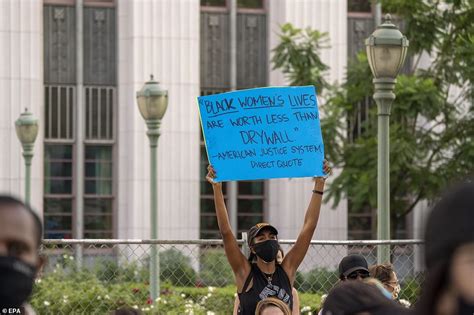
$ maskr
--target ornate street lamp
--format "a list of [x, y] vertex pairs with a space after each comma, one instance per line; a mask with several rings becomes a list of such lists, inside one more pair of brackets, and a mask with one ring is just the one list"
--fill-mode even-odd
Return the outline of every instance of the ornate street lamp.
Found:
[[[158, 82], [153, 80], [153, 75], [151, 75], [150, 81], [146, 82], [140, 91], [137, 92], [137, 102], [140, 112], [146, 123], [148, 128], [147, 135], [150, 141], [150, 166], [151, 178], [150, 185], [151, 239], [156, 240], [158, 235], [157, 230], [157, 202], [158, 198], [157, 193], [157, 155], [158, 139], [160, 135], [159, 128], [163, 117], [166, 111], [168, 104], [168, 93]], [[150, 275], [150, 295], [154, 302], [159, 295], [159, 259], [156, 245], [151, 245]]]
[[17, 135], [22, 145], [23, 149], [23, 155], [25, 162], [25, 202], [30, 205], [31, 170], [31, 162], [33, 157], [34, 151], [34, 145], [38, 132], [38, 119], [34, 117], [34, 115], [25, 108], [25, 112], [21, 114], [19, 118], [15, 121], [15, 127]]
[[[395, 86], [397, 76], [405, 60], [409, 43], [407, 39], [391, 21], [391, 16], [387, 13], [384, 23], [377, 28], [366, 40], [367, 55], [369, 64], [374, 77], [373, 81], [375, 88], [374, 98], [377, 104], [378, 110], [378, 156], [377, 203], [378, 207], [377, 212], [377, 236], [379, 240], [390, 240], [390, 190], [389, 185], [390, 181], [389, 176], [389, 120], [391, 107], [395, 96], [393, 91]], [[378, 252], [378, 263], [390, 262], [390, 246], [382, 246]]]

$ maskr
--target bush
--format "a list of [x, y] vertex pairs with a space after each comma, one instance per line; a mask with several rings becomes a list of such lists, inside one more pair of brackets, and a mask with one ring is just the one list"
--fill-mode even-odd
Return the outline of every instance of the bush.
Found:
[[101, 281], [109, 283], [118, 283], [126, 281], [130, 281], [141, 282], [148, 281], [148, 265], [144, 266], [140, 265], [136, 262], [127, 263], [127, 262], [122, 263], [118, 264], [115, 260], [105, 259], [100, 259], [96, 264], [94, 271], [98, 279]]
[[302, 281], [299, 284], [298, 282], [299, 288], [302, 292], [306, 292], [326, 294], [338, 281], [338, 273], [335, 271], [329, 271], [325, 269], [321, 268], [316, 268], [302, 275], [303, 280], [299, 279], [298, 281]]
[[160, 253], [160, 278], [162, 282], [168, 282], [174, 285], [179, 286], [194, 286], [196, 281], [196, 272], [191, 266], [190, 258], [186, 256], [178, 250], [174, 249], [169, 249]]
[[416, 298], [420, 296], [421, 290], [421, 286], [422, 280], [421, 282], [419, 278], [415, 277], [409, 278], [411, 277], [406, 277], [401, 284], [401, 291], [399, 295], [399, 298], [408, 300], [409, 302], [413, 304], [416, 302]]
[[227, 286], [234, 283], [233, 273], [224, 252], [221, 250], [212, 249], [214, 250], [206, 250], [202, 252], [200, 257], [201, 267], [200, 277], [201, 281], [204, 286], [217, 286], [222, 287]]
[[[146, 314], [183, 314], [192, 312], [194, 314], [206, 314], [210, 312], [217, 314], [228, 314], [232, 313], [236, 290], [235, 286], [218, 287], [194, 287], [196, 272], [192, 269], [189, 258], [178, 251], [173, 249], [160, 253], [161, 281], [161, 297], [155, 301], [149, 299], [149, 272], [147, 259], [143, 265], [135, 262], [119, 264], [112, 259], [106, 259], [98, 260], [96, 265], [90, 268], [78, 269], [71, 256], [65, 257], [63, 261], [59, 258], [52, 268], [48, 269], [47, 275], [36, 282], [31, 302], [38, 314], [107, 314], [116, 309], [127, 306], [139, 309]], [[221, 285], [233, 283], [232, 272], [223, 252], [219, 250], [210, 250], [203, 253], [201, 257], [202, 271], [200, 275], [204, 283], [208, 286], [212, 284]], [[306, 312], [315, 311], [319, 308], [320, 296], [315, 294], [300, 293], [301, 306]], [[303, 274], [298, 273], [297, 281], [302, 282]]]
[[[189, 287], [176, 287], [169, 285], [162, 285], [160, 298], [153, 302], [149, 298], [148, 292], [149, 286], [143, 282], [139, 283], [130, 281], [113, 283], [100, 281], [92, 272], [78, 272], [71, 275], [60, 268], [51, 273], [37, 281], [31, 301], [33, 308], [40, 314], [92, 314], [107, 314], [114, 310], [125, 306], [132, 307], [142, 310], [146, 314], [181, 314], [192, 313], [198, 315], [214, 312], [216, 314], [231, 314], [235, 297], [236, 288], [232, 286], [221, 288], [207, 287], [203, 288]], [[320, 295], [300, 293], [301, 307], [306, 311], [302, 314], [319, 309]]]
[[321, 307], [321, 295], [317, 294], [299, 292], [300, 304], [300, 308], [301, 314], [316, 314], [318, 313]]
[[[136, 262], [129, 263], [125, 262], [119, 264], [115, 260], [107, 259], [100, 259], [94, 268], [94, 272], [99, 280], [108, 283], [115, 283], [132, 281], [139, 282], [149, 282], [149, 259], [143, 260], [143, 265]], [[160, 278], [162, 282], [167, 282], [173, 285], [182, 286], [194, 286], [196, 281], [196, 271], [191, 267], [190, 258], [186, 256], [176, 249], [170, 249], [160, 253], [159, 259], [160, 263]]]
[[205, 310], [219, 314], [232, 314], [236, 291], [235, 286], [229, 286], [221, 288], [211, 287], [201, 288], [179, 287], [172, 289], [175, 293], [179, 295], [184, 297], [189, 300], [196, 301], [203, 306]]
[[295, 277], [294, 286], [296, 290], [303, 291], [304, 287], [304, 283], [305, 281], [304, 276], [302, 272], [297, 271]]

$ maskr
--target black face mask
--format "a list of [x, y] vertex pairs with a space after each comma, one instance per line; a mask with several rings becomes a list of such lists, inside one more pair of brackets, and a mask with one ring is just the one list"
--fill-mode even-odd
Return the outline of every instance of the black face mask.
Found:
[[458, 300], [458, 315], [470, 315], [474, 314], [474, 304], [472, 304], [461, 297], [459, 297]]
[[31, 294], [35, 277], [35, 273], [36, 269], [32, 266], [23, 262], [17, 258], [9, 256], [0, 256], [0, 305], [6, 307], [18, 307], [22, 306], [29, 296]]
[[257, 256], [259, 257], [267, 263], [275, 260], [279, 249], [279, 245], [277, 240], [267, 240], [262, 242], [254, 244], [253, 248]]

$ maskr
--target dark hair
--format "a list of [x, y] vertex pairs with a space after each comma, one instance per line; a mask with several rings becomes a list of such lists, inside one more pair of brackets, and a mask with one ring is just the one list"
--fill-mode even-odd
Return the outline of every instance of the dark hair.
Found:
[[423, 284], [420, 298], [415, 306], [416, 314], [425, 315], [430, 315], [436, 313], [436, 304], [432, 301], [437, 301], [445, 289], [449, 286], [452, 257], [456, 249], [460, 246], [474, 241], [474, 222], [472, 219], [472, 206], [474, 203], [474, 182], [472, 177], [464, 182], [459, 183], [453, 186], [437, 203], [433, 208], [428, 219], [425, 231], [425, 261], [427, 269], [425, 280]]
[[353, 314], [361, 312], [369, 312], [373, 315], [390, 314], [403, 314], [407, 313], [405, 309], [387, 298], [380, 289], [372, 284], [365, 283], [361, 281], [345, 281], [338, 284], [330, 291], [323, 305], [323, 315], [334, 315]]
[[31, 207], [20, 200], [16, 198], [9, 195], [1, 195], [0, 193], [0, 210], [1, 210], [6, 206], [18, 206], [24, 209], [33, 217], [34, 223], [36, 225], [37, 247], [38, 248], [40, 247], [42, 239], [43, 229], [41, 221], [39, 217], [35, 211], [33, 211]]
[[425, 315], [431, 314], [435, 314], [436, 308], [436, 303], [433, 302], [438, 300], [443, 290], [448, 284], [449, 264], [442, 262], [435, 266], [430, 269], [427, 273], [424, 281], [422, 286], [421, 295], [418, 301], [415, 305], [416, 314]]
[[425, 262], [428, 270], [442, 262], [447, 263], [451, 260], [453, 254], [458, 247], [467, 243], [474, 242], [474, 220], [472, 220], [472, 211], [474, 203], [474, 177], [473, 179], [462, 182], [451, 187], [442, 197], [433, 208], [427, 220], [425, 232]]
[[382, 282], [383, 283], [387, 283], [391, 281], [392, 277], [395, 272], [392, 264], [379, 264], [369, 267], [370, 276]]

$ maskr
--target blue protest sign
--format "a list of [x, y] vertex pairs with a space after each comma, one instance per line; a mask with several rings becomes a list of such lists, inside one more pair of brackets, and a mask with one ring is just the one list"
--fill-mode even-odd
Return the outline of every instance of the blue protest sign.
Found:
[[302, 87], [270, 87], [236, 91], [208, 96], [203, 96], [198, 98], [202, 127], [209, 160], [217, 172], [216, 181], [246, 180], [319, 176], [323, 175], [322, 169], [324, 153], [323, 140], [321, 134], [318, 104], [314, 86], [304, 86]]

